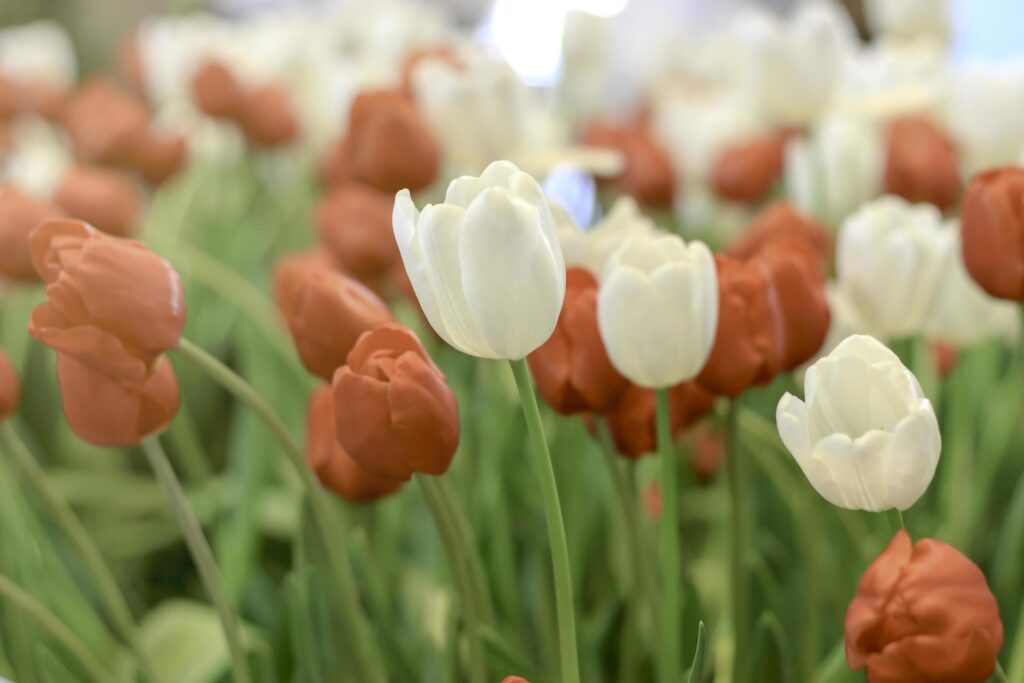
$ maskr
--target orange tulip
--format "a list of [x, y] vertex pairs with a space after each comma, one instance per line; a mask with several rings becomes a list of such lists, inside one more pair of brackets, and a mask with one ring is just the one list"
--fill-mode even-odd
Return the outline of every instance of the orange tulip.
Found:
[[959, 170], [959, 155], [954, 143], [946, 131], [928, 117], [916, 115], [908, 115], [891, 120], [886, 127], [886, 142], [887, 152], [884, 179], [885, 191], [916, 203], [928, 202], [935, 205], [944, 211], [952, 207], [960, 196], [962, 185]]
[[[616, 405], [604, 415], [611, 430], [617, 450], [626, 457], [636, 459], [656, 449], [656, 411], [654, 391], [630, 384]], [[669, 394], [670, 420], [674, 437], [678, 438], [683, 430], [714, 409], [715, 396], [694, 381], [688, 381], [671, 388]]]
[[333, 394], [330, 386], [324, 386], [317, 389], [311, 397], [308, 406], [306, 459], [324, 487], [336, 493], [347, 501], [355, 503], [372, 501], [398, 490], [403, 484], [402, 480], [384, 478], [369, 472], [348, 454], [339, 444], [335, 435]]
[[17, 411], [20, 395], [20, 382], [16, 370], [4, 350], [0, 347], [0, 422], [7, 420]]
[[175, 417], [179, 406], [179, 391], [174, 371], [166, 357], [162, 357], [156, 362], [152, 374], [138, 382], [118, 380], [71, 356], [61, 353], [58, 357], [57, 370], [64, 412], [73, 431], [86, 442], [103, 447], [128, 447], [137, 445], [147, 437], [166, 428]]
[[313, 374], [330, 381], [336, 369], [345, 364], [347, 357], [362, 333], [393, 320], [391, 313], [376, 295], [358, 282], [326, 266], [323, 255], [312, 257], [304, 254], [284, 258], [275, 269], [277, 300], [303, 364]]
[[58, 219], [46, 222], [32, 231], [29, 242], [32, 260], [37, 273], [46, 284], [47, 300], [33, 310], [29, 325], [30, 335], [60, 352], [120, 380], [139, 383], [151, 375], [161, 354], [178, 346], [185, 322], [186, 308], [181, 280], [171, 265], [138, 242], [107, 236], [81, 221]]
[[413, 81], [415, 72], [421, 63], [434, 60], [441, 61], [453, 67], [460, 69], [464, 68], [464, 64], [455, 47], [447, 44], [440, 44], [412, 51], [407, 54], [403, 62], [401, 72], [402, 92], [410, 98], [413, 94]]
[[136, 171], [151, 185], [160, 185], [180, 170], [185, 164], [188, 153], [188, 147], [184, 137], [177, 135], [158, 135], [151, 133], [143, 137], [133, 149], [130, 158], [126, 159], [127, 166]]
[[70, 95], [62, 110], [61, 121], [70, 139], [77, 158], [90, 163], [121, 165], [133, 154], [134, 147], [146, 136], [152, 116], [148, 107], [140, 100], [125, 92], [111, 81], [105, 78], [92, 78]]
[[718, 155], [711, 170], [710, 184], [714, 192], [722, 198], [737, 202], [752, 203], [764, 197], [783, 176], [784, 154], [787, 136], [779, 133], [773, 133], [754, 138], [726, 148]]
[[362, 335], [348, 357], [348, 364], [336, 371], [333, 382], [336, 434], [341, 446], [367, 470], [384, 477], [408, 480], [413, 472], [440, 475], [446, 471], [458, 446], [460, 430], [457, 398], [413, 331], [398, 324], [386, 324]]
[[969, 559], [951, 546], [930, 538], [913, 543], [907, 533], [901, 530], [868, 568], [858, 584], [857, 593], [847, 611], [845, 621], [846, 657], [852, 670], [866, 668], [868, 683], [902, 683], [908, 681], [927, 681], [935, 683], [983, 683], [994, 673], [996, 656], [1003, 644], [1004, 634], [997, 603], [980, 569]]
[[986, 171], [974, 177], [967, 188], [961, 208], [962, 251], [965, 265], [974, 280], [992, 296], [1017, 301], [1024, 300], [1024, 168], [1007, 167]]
[[36, 199], [12, 185], [0, 186], [0, 278], [23, 282], [33, 281], [38, 279], [33, 266], [27, 237], [33, 228], [50, 219], [59, 217], [63, 214], [59, 209], [46, 202]]
[[213, 118], [238, 121], [242, 118], [243, 102], [243, 88], [227, 66], [216, 60], [208, 59], [202, 63], [193, 76], [191, 83], [191, 91], [193, 102], [201, 112]]
[[47, 86], [21, 79], [16, 79], [0, 74], [0, 120], [7, 119], [22, 115], [37, 115], [51, 120], [57, 115], [62, 104], [65, 93]]
[[54, 203], [68, 214], [85, 221], [106, 233], [120, 237], [130, 237], [140, 227], [143, 210], [142, 198], [139, 191], [129, 178], [120, 172], [104, 168], [77, 166], [66, 171], [54, 194]]
[[603, 412], [612, 408], [625, 392], [629, 382], [612, 365], [601, 338], [597, 320], [597, 280], [587, 269], [571, 268], [567, 271], [565, 298], [554, 332], [549, 340], [527, 357], [539, 394], [558, 412], [566, 415], [580, 412]]
[[747, 259], [753, 256], [768, 244], [775, 241], [793, 239], [802, 241], [819, 253], [823, 262], [831, 261], [832, 243], [831, 235], [823, 224], [799, 212], [796, 207], [783, 199], [772, 203], [760, 211], [749, 226], [729, 248], [728, 253], [736, 258]]
[[644, 204], [662, 206], [671, 204], [675, 188], [675, 175], [670, 161], [655, 140], [648, 126], [642, 123], [612, 124], [599, 122], [588, 127], [583, 135], [583, 141], [589, 145], [617, 150], [625, 157], [625, 170], [611, 182], [619, 191], [632, 196]]
[[392, 227], [393, 195], [382, 193], [367, 185], [359, 183], [350, 183], [333, 191], [320, 201], [315, 210], [314, 221], [323, 242], [331, 251], [344, 270], [365, 283], [374, 283], [387, 276], [396, 264], [401, 264], [401, 257]]
[[300, 126], [298, 119], [288, 95], [284, 88], [274, 84], [268, 84], [245, 92], [242, 102], [243, 109], [240, 123], [250, 143], [258, 147], [274, 147], [287, 144], [298, 138]]

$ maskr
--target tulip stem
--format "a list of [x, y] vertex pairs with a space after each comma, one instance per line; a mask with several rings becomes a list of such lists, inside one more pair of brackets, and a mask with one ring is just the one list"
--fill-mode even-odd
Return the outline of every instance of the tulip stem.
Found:
[[515, 379], [531, 442], [531, 448], [540, 480], [549, 540], [552, 556], [561, 658], [561, 683], [579, 683], [580, 679], [576, 637], [573, 595], [568, 546], [554, 471], [529, 370], [525, 359], [509, 362]]
[[1008, 683], [1007, 675], [998, 661], [997, 660], [996, 664], [993, 678], [999, 683]]
[[310, 502], [312, 511], [322, 538], [334, 579], [330, 584], [339, 594], [339, 601], [345, 618], [352, 651], [365, 678], [370, 683], [386, 683], [387, 677], [380, 655], [365, 617], [361, 612], [358, 592], [345, 545], [345, 539], [326, 493], [307, 464], [302, 450], [291, 436], [287, 426], [250, 384], [217, 359], [200, 347], [182, 337], [177, 351], [199, 367], [212, 379], [254, 412], [261, 420], [284, 451], [295, 468]]
[[903, 531], [907, 531], [907, 529], [902, 511], [896, 508], [893, 508], [893, 515], [891, 515], [895, 518], [896, 530], [897, 532], [902, 529]]
[[455, 530], [466, 553], [465, 557], [469, 574], [470, 583], [476, 599], [480, 613], [480, 617], [483, 623], [493, 626], [496, 621], [496, 617], [490, 595], [485, 573], [477, 547], [475, 538], [465, 512], [450, 484], [449, 480], [443, 477], [439, 477], [435, 479], [442, 496], [442, 502], [446, 503], [448, 512], [453, 522]]
[[658, 662], [659, 680], [663, 683], [676, 683], [681, 680], [680, 587], [682, 581], [679, 536], [678, 501], [678, 466], [672, 435], [668, 389], [657, 389], [655, 393], [656, 401], [656, 423], [657, 443], [659, 452], [662, 502], [660, 518], [660, 531], [661, 603], [659, 632], [661, 639]]
[[[730, 402], [727, 420], [727, 451], [725, 464], [731, 508], [731, 554], [730, 563], [732, 591], [732, 613], [735, 653], [742, 653], [752, 644], [748, 640], [746, 630], [746, 613], [748, 601], [748, 583], [746, 578], [745, 557], [745, 550], [748, 540], [746, 532], [746, 507], [747, 503], [746, 474], [743, 470], [739, 444], [739, 415], [742, 409], [738, 398]], [[744, 663], [745, 657], [737, 655], [734, 659], [733, 681], [742, 683], [746, 680]]]
[[232, 679], [238, 683], [248, 683], [251, 679], [248, 663], [242, 642], [240, 623], [228, 597], [222, 578], [203, 530], [157, 437], [150, 437], [143, 442], [142, 448], [156, 477], [160, 484], [177, 519], [187, 546], [203, 584], [221, 620], [232, 663]]
[[140, 669], [145, 678], [152, 683], [160, 681], [138, 638], [137, 624], [112, 572], [90, 535], [72, 508], [52, 484], [46, 472], [38, 463], [15, 431], [11, 423], [0, 425], [0, 435], [5, 451], [15, 460], [38, 497], [47, 507], [53, 520], [66, 536], [79, 555], [87, 572], [91, 575], [109, 616], [119, 631], [122, 639], [134, 654]]

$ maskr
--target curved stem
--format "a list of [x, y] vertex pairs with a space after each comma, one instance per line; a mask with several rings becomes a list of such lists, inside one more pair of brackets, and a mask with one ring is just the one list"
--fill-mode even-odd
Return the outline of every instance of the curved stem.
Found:
[[15, 460], [39, 498], [48, 509], [53, 520], [65, 535], [79, 555], [87, 572], [92, 576], [110, 618], [117, 628], [124, 642], [132, 651], [145, 678], [153, 683], [159, 680], [139, 640], [136, 622], [111, 570], [89, 534], [71, 507], [52, 484], [44, 469], [40, 466], [16, 433], [12, 425], [8, 423], [0, 426], [0, 438], [6, 451]]
[[659, 679], [662, 683], [677, 683], [681, 678], [680, 593], [681, 569], [678, 520], [678, 475], [671, 429], [668, 389], [657, 389], [656, 394], [656, 424], [661, 473], [662, 502], [660, 520], [660, 551], [661, 583], [660, 638], [658, 663]]
[[525, 358], [517, 361], [509, 361], [517, 386], [531, 442], [531, 449], [540, 480], [553, 566], [560, 647], [561, 669], [561, 683], [580, 683], [572, 584], [568, 547], [555, 476], [528, 367]]
[[334, 580], [330, 583], [338, 592], [353, 652], [366, 680], [372, 683], [384, 683], [387, 678], [380, 655], [365, 618], [360, 609], [358, 593], [348, 557], [343, 534], [326, 493], [306, 463], [303, 451], [293, 439], [286, 425], [274, 411], [247, 382], [206, 351], [183, 338], [177, 350], [200, 368], [212, 379], [257, 414], [286, 454], [296, 470], [309, 500], [313, 514], [322, 537]]

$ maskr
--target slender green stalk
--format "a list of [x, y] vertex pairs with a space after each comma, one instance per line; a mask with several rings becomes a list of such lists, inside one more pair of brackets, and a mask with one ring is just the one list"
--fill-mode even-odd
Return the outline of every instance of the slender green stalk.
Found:
[[[484, 649], [480, 636], [480, 609], [469, 572], [468, 548], [463, 545], [463, 541], [444, 499], [444, 494], [433, 477], [417, 473], [414, 477], [433, 516], [447, 553], [452, 574], [460, 600], [469, 638], [470, 667], [472, 674], [472, 680], [476, 683], [487, 683], [488, 675]], [[457, 643], [450, 643], [450, 647], [459, 647]]]
[[475, 537], [459, 498], [452, 488], [448, 479], [440, 476], [435, 481], [441, 493], [441, 502], [445, 504], [465, 554], [469, 578], [480, 613], [480, 617], [483, 623], [493, 626], [497, 621], [482, 561], [478, 551]]
[[540, 480], [542, 496], [552, 556], [558, 624], [561, 665], [561, 683], [579, 683], [580, 679], [571, 573], [567, 540], [553, 467], [529, 370], [525, 359], [509, 361], [516, 383], [529, 433], [531, 448]]
[[126, 645], [131, 649], [145, 678], [152, 682], [159, 680], [139, 640], [136, 622], [111, 570], [89, 534], [71, 507], [53, 485], [45, 471], [37, 462], [15, 431], [11, 423], [0, 425], [0, 436], [4, 449], [22, 470], [28, 482], [49, 512], [50, 516], [71, 543], [80, 557], [86, 570], [91, 576], [108, 613]]
[[998, 661], [997, 660], [995, 671], [993, 677], [997, 682], [1002, 683], [1009, 683], [1008, 680], [1007, 675]]
[[[746, 533], [747, 497], [746, 478], [739, 446], [739, 422], [740, 404], [738, 400], [730, 402], [728, 418], [726, 467], [731, 509], [731, 545], [730, 570], [731, 574], [734, 640], [734, 645], [737, 653], [745, 651], [752, 645], [747, 636], [747, 617], [749, 584], [747, 580], [745, 561], [745, 548], [749, 540]], [[734, 661], [734, 672], [733, 680], [737, 683], [744, 683], [746, 670], [743, 657], [736, 657]]]
[[302, 450], [293, 439], [286, 425], [274, 411], [247, 382], [206, 351], [183, 338], [177, 351], [201, 368], [208, 376], [257, 414], [289, 458], [296, 470], [307, 495], [323, 541], [334, 579], [330, 584], [338, 591], [341, 601], [341, 609], [347, 623], [347, 630], [362, 678], [370, 683], [386, 683], [387, 677], [377, 645], [359, 603], [359, 596], [347, 553], [344, 536], [326, 493], [306, 463]]
[[1012, 653], [1008, 664], [1009, 668], [1008, 675], [1004, 674], [1006, 680], [1010, 683], [1024, 683], [1024, 605], [1021, 605], [1016, 627], [1013, 645], [1008, 651]]
[[891, 519], [893, 523], [894, 530], [894, 534], [900, 530], [907, 531], [907, 529], [902, 511], [893, 507], [891, 515]]
[[659, 645], [658, 669], [660, 683], [676, 683], [681, 680], [681, 604], [680, 587], [682, 582], [679, 538], [678, 501], [678, 472], [670, 421], [669, 398], [667, 389], [659, 389], [655, 392], [657, 440], [659, 452], [662, 502], [660, 520], [660, 555], [661, 579]]
[[160, 484], [177, 519], [188, 549], [204, 586], [221, 620], [232, 663], [232, 678], [237, 683], [247, 683], [252, 679], [242, 641], [240, 623], [228, 597], [222, 578], [202, 528], [174, 471], [156, 436], [143, 441], [142, 448], [156, 477]]
[[698, 623], [698, 638], [693, 661], [688, 679], [688, 683], [700, 683], [703, 677], [703, 670], [706, 651], [706, 632], [703, 620]]

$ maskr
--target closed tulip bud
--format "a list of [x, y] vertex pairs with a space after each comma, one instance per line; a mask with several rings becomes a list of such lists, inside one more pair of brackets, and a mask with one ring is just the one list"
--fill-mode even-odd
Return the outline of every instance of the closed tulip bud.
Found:
[[744, 203], [752, 203], [765, 196], [782, 177], [784, 166], [784, 154], [787, 137], [783, 134], [775, 133], [751, 139], [724, 149], [717, 157], [711, 171], [710, 184], [715, 193], [724, 199]]
[[[603, 416], [608, 422], [618, 452], [627, 458], [636, 459], [656, 449], [656, 404], [654, 391], [630, 384], [616, 405]], [[714, 409], [715, 396], [693, 380], [669, 388], [670, 423], [674, 437], [678, 437], [683, 430]]]
[[705, 244], [696, 241], [686, 245], [679, 236], [665, 234], [661, 236], [636, 236], [625, 242], [609, 259], [602, 274], [598, 305], [598, 313], [601, 335], [614, 366], [634, 383], [649, 388], [667, 387], [695, 377], [707, 361], [715, 336], [718, 314], [718, 288], [714, 259]]
[[800, 212], [797, 207], [784, 200], [779, 200], [769, 205], [760, 211], [747, 228], [730, 246], [728, 250], [729, 254], [737, 258], [746, 259], [752, 257], [770, 243], [783, 240], [795, 240], [803, 242], [816, 251], [824, 262], [831, 261], [832, 243], [831, 235], [822, 223]]
[[805, 402], [787, 393], [777, 406], [777, 427], [782, 440], [814, 488], [831, 503], [840, 507], [878, 512], [891, 509], [906, 510], [924, 493], [934, 475], [941, 449], [941, 439], [934, 410], [913, 373], [903, 365], [895, 354], [871, 336], [854, 335], [842, 342], [827, 356], [814, 363], [805, 374]]
[[237, 121], [241, 119], [243, 108], [243, 88], [227, 66], [217, 60], [207, 60], [196, 70], [191, 82], [191, 90], [193, 101], [201, 112], [213, 118]]
[[130, 382], [143, 382], [152, 372], [161, 354], [178, 346], [185, 323], [186, 307], [182, 282], [171, 265], [138, 242], [107, 236], [81, 221], [60, 219], [49, 221], [34, 229], [30, 236], [30, 249], [35, 270], [46, 285], [47, 300], [33, 309], [28, 330], [35, 338], [62, 353], [118, 379]]
[[527, 358], [540, 395], [557, 411], [566, 415], [581, 412], [604, 412], [613, 407], [630, 383], [612, 365], [602, 342], [597, 320], [598, 281], [590, 272], [581, 268], [572, 268], [567, 271], [565, 301], [554, 332], [548, 340]]
[[4, 350], [0, 347], [0, 422], [7, 420], [17, 411], [20, 397], [20, 382], [16, 370]]
[[158, 186], [177, 173], [185, 165], [188, 154], [188, 147], [184, 137], [177, 135], [170, 135], [160, 136], [148, 133], [133, 150], [131, 157], [128, 161], [128, 166], [139, 173], [150, 185]]
[[415, 191], [426, 188], [434, 182], [440, 167], [440, 149], [428, 123], [408, 97], [399, 91], [377, 90], [360, 93], [351, 105], [348, 135], [352, 174], [355, 178], [387, 193], [393, 193], [405, 188]]
[[676, 178], [670, 160], [656, 141], [649, 126], [642, 123], [616, 124], [596, 123], [587, 128], [583, 135], [583, 141], [588, 145], [615, 150], [621, 153], [625, 160], [625, 167], [621, 174], [611, 180], [612, 185], [619, 191], [632, 196], [644, 204], [656, 206], [671, 205], [676, 186]]
[[435, 331], [450, 345], [472, 356], [520, 360], [549, 339], [560, 313], [565, 293], [565, 266], [546, 197], [535, 180], [508, 161], [493, 162], [480, 177], [464, 176], [450, 183], [444, 203], [417, 210], [407, 189], [397, 193], [392, 222], [405, 266], [424, 314]]
[[58, 357], [57, 369], [63, 407], [68, 422], [75, 434], [88, 443], [104, 447], [127, 447], [139, 445], [145, 438], [166, 428], [176, 416], [179, 406], [179, 391], [174, 371], [166, 357], [162, 357], [157, 361], [151, 374], [137, 382], [118, 380], [88, 364], [81, 362], [62, 352]]
[[968, 186], [961, 208], [962, 248], [965, 266], [975, 281], [992, 296], [1015, 301], [1024, 300], [1024, 186], [1024, 168], [1007, 167], [990, 170], [975, 176]]
[[381, 476], [407, 481], [414, 472], [439, 475], [447, 470], [458, 446], [460, 429], [457, 399], [440, 371], [432, 361], [418, 339], [409, 329], [397, 324], [386, 324], [364, 334], [348, 356], [347, 363], [335, 373], [333, 383], [336, 435], [343, 448], [367, 470]]
[[344, 270], [364, 282], [375, 282], [386, 276], [401, 259], [391, 222], [394, 201], [392, 195], [380, 192], [369, 186], [358, 183], [351, 183], [329, 193], [316, 207], [314, 221], [324, 244], [333, 254]]
[[85, 162], [104, 164], [121, 164], [132, 152], [134, 147], [146, 134], [152, 115], [148, 107], [140, 100], [126, 93], [111, 81], [104, 78], [95, 78], [87, 82], [68, 98], [61, 115], [61, 120], [74, 148], [76, 157]]
[[657, 229], [653, 221], [643, 213], [633, 198], [623, 195], [617, 199], [607, 214], [602, 220], [585, 230], [576, 225], [568, 214], [552, 203], [552, 207], [556, 220], [556, 231], [567, 267], [583, 267], [596, 276], [600, 275], [609, 256], [630, 236], [638, 234], [653, 235], [657, 233]]
[[104, 168], [79, 166], [70, 168], [63, 176], [54, 194], [54, 203], [68, 214], [85, 221], [106, 233], [120, 237], [129, 237], [140, 227], [143, 210], [142, 198], [137, 188], [128, 177], [117, 171]]
[[905, 116], [889, 121], [886, 130], [886, 160], [884, 180], [885, 191], [913, 202], [924, 202], [933, 204], [944, 211], [952, 207], [958, 199], [962, 188], [959, 169], [959, 156], [955, 145], [947, 132], [929, 118], [921, 116]]
[[46, 202], [36, 199], [12, 185], [0, 186], [0, 278], [21, 282], [33, 281], [39, 279], [32, 264], [28, 238], [30, 231], [42, 223], [62, 215], [60, 209]]
[[278, 147], [294, 141], [299, 135], [300, 125], [292, 103], [285, 89], [277, 85], [269, 84], [247, 91], [244, 95], [242, 104], [243, 108], [240, 123], [250, 143], [258, 147]]
[[868, 683], [902, 683], [906, 681], [927, 681], [937, 683], [984, 683], [995, 672], [997, 655], [1003, 644], [1004, 632], [997, 603], [979, 567], [955, 548], [937, 540], [925, 538], [913, 543], [906, 531], [900, 530], [889, 544], [867, 569], [858, 584], [857, 592], [846, 613], [844, 629], [847, 661], [852, 670], [865, 669]]
[[370, 502], [397, 491], [403, 484], [403, 480], [381, 477], [368, 471], [348, 454], [338, 442], [335, 433], [334, 403], [331, 386], [317, 388], [311, 397], [308, 405], [306, 459], [323, 486], [352, 503]]

